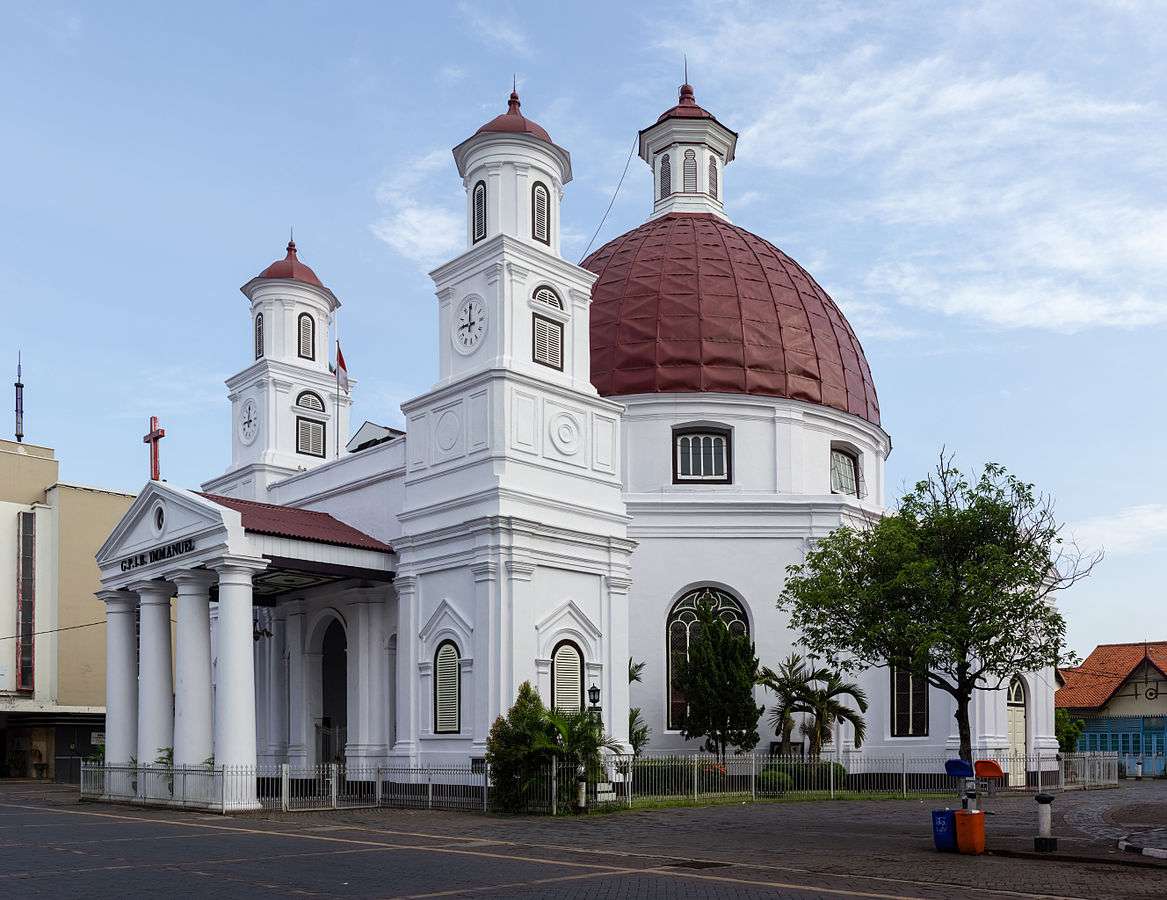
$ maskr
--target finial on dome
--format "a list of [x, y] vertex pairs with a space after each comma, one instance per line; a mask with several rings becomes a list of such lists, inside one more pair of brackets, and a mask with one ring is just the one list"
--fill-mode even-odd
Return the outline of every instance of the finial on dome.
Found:
[[680, 87], [679, 102], [679, 106], [696, 106], [696, 104], [693, 87], [686, 82]]
[[684, 74], [683, 83], [688, 85], [687, 64], [687, 54], [683, 54], [684, 66]]
[[517, 84], [509, 96], [507, 115], [521, 115], [520, 110], [521, 104], [517, 90]]

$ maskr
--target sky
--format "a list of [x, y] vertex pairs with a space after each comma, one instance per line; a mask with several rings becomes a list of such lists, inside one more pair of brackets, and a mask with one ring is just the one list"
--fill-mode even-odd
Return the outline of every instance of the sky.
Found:
[[237, 288], [279, 257], [293, 225], [300, 255], [341, 299], [340, 336], [355, 388], [353, 419], [401, 425], [400, 402], [427, 390], [436, 378], [436, 304], [426, 272], [463, 249], [463, 191], [449, 150], [504, 107], [514, 76], [527, 113], [572, 153], [574, 176], [562, 209], [564, 256], [578, 261], [598, 226], [596, 246], [644, 222], [651, 208], [651, 173], [635, 156], [605, 222], [600, 226], [638, 131], [674, 103], [685, 57], [698, 102], [741, 135], [723, 183], [728, 215], [798, 259], [839, 303], [863, 342], [894, 448], [887, 464], [890, 501], [928, 471], [943, 446], [966, 468], [995, 460], [1054, 498], [1066, 535], [1107, 554], [1093, 576], [1061, 595], [1072, 647], [1084, 656], [1097, 642], [1167, 639], [1167, 480], [1165, 476], [1167, 369], [1167, 3], [1152, 2], [611, 3], [106, 3], [0, 2], [0, 298], [0, 366], [12, 368], [23, 351], [27, 441], [56, 448], [64, 481], [135, 492], [147, 480], [146, 419], [157, 414], [165, 427], [163, 477], [190, 488], [226, 469], [231, 449], [225, 379], [251, 363], [248, 304]]

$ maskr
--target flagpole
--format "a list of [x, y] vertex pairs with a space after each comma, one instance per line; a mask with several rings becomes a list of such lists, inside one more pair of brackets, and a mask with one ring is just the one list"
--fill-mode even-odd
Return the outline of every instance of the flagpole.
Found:
[[334, 371], [335, 379], [335, 417], [334, 421], [335, 443], [335, 458], [339, 460], [339, 432], [340, 418], [339, 414], [340, 402], [339, 396], [340, 388], [339, 377], [340, 367], [339, 322], [339, 312], [338, 309], [334, 315], [334, 330], [336, 351]]

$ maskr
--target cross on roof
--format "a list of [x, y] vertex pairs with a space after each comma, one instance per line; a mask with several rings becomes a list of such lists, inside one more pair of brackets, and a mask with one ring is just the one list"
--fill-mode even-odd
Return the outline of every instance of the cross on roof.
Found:
[[151, 480], [156, 481], [160, 480], [159, 442], [166, 434], [165, 429], [159, 427], [157, 416], [151, 416], [149, 424], [150, 431], [143, 437], [143, 442], [150, 445]]

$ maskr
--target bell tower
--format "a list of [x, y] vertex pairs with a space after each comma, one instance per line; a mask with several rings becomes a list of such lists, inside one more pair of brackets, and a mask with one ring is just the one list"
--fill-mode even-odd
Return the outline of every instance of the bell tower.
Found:
[[348, 417], [351, 400], [347, 392], [339, 391], [329, 364], [329, 333], [340, 301], [298, 257], [295, 241], [289, 241], [284, 259], [277, 260], [240, 288], [250, 302], [249, 350], [255, 361], [227, 381], [232, 410], [232, 461], [227, 473], [202, 485], [205, 491], [266, 502], [268, 484], [337, 457], [348, 437]]

